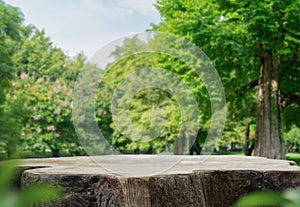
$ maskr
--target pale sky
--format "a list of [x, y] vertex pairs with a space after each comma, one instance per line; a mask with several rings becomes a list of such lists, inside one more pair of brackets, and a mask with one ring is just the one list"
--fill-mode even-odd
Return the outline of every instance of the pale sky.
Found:
[[158, 23], [160, 19], [159, 14], [153, 5], [156, 0], [3, 0], [7, 3], [13, 6], [19, 7], [25, 16], [25, 24], [32, 24], [40, 29], [44, 28], [46, 33], [55, 45], [63, 49], [68, 55], [73, 56], [78, 52], [82, 51], [89, 57], [104, 46], [114, 40], [127, 35], [143, 32], [150, 27], [150, 23]]

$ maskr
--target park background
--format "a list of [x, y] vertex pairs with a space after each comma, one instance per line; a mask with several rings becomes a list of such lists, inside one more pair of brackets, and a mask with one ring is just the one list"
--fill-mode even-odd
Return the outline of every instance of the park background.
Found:
[[[158, 0], [155, 6], [160, 15], [160, 21], [150, 25], [147, 29], [151, 31], [167, 32], [186, 38], [202, 49], [212, 61], [220, 76], [224, 86], [227, 102], [227, 120], [222, 138], [206, 147], [214, 148], [214, 154], [234, 154], [256, 155], [272, 158], [293, 159], [299, 163], [300, 133], [299, 109], [300, 99], [300, 62], [298, 57], [300, 45], [300, 32], [299, 28], [300, 16], [298, 1], [255, 1], [251, 4], [247, 1], [176, 1]], [[72, 98], [74, 86], [78, 75], [83, 67], [94, 67], [88, 64], [86, 55], [82, 52], [70, 56], [64, 49], [57, 46], [43, 29], [25, 23], [21, 8], [16, 8], [1, 1], [0, 66], [0, 138], [1, 160], [16, 157], [49, 157], [86, 155], [88, 149], [84, 149], [77, 138], [72, 119]], [[176, 73], [188, 83], [199, 103], [199, 133], [190, 154], [200, 154], [210, 125], [211, 109], [207, 92], [201, 80], [188, 66], [176, 59], [159, 54], [149, 57], [139, 56], [132, 58], [134, 51], [143, 46], [143, 42], [136, 38], [125, 40], [123, 47], [119, 47], [111, 54], [115, 57], [124, 57], [107, 75], [106, 82], [99, 86], [96, 105], [97, 121], [106, 138], [114, 148], [124, 153], [158, 154], [172, 144], [177, 137], [181, 122], [180, 115], [176, 102], [169, 93], [159, 90], [146, 90], [136, 95], [131, 103], [131, 119], [142, 129], [147, 129], [151, 124], [148, 118], [154, 104], [164, 109], [168, 122], [164, 130], [158, 138], [148, 143], [134, 142], [121, 134], [113, 123], [110, 111], [110, 96], [119, 82], [136, 68], [148, 65], [165, 68]], [[259, 97], [259, 90], [268, 92]], [[265, 138], [271, 142], [259, 140]], [[190, 136], [187, 128], [186, 137]]]

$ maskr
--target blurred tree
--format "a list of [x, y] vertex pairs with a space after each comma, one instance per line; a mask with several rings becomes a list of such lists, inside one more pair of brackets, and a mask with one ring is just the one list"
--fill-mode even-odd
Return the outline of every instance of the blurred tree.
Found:
[[[157, 31], [168, 32], [187, 38], [202, 48], [207, 55], [213, 60], [225, 86], [227, 99], [231, 104], [229, 109], [232, 114], [247, 114], [254, 104], [257, 110], [256, 119], [256, 132], [255, 155], [271, 158], [285, 158], [285, 153], [283, 129], [283, 109], [292, 103], [296, 103], [298, 108], [300, 103], [299, 78], [300, 62], [298, 57], [300, 45], [300, 32], [298, 23], [300, 19], [300, 4], [299, 0], [283, 1], [251, 1], [219, 0], [215, 1], [191, 0], [157, 0], [156, 7], [161, 15], [161, 22], [152, 28]], [[253, 95], [253, 88], [258, 91], [255, 99]]]
[[10, 157], [17, 149], [22, 139], [25, 149], [36, 150], [44, 150], [46, 147], [51, 149], [53, 156], [58, 156], [62, 150], [65, 154], [77, 155], [84, 153], [77, 140], [75, 130], [73, 126], [71, 114], [72, 106], [72, 90], [78, 74], [85, 63], [86, 58], [82, 52], [74, 57], [67, 57], [61, 49], [54, 46], [49, 37], [46, 36], [45, 32], [37, 29], [33, 25], [25, 26], [22, 24], [23, 16], [19, 9], [13, 7], [6, 4], [0, 0], [0, 110], [0, 148]]
[[[181, 143], [173, 144], [178, 137], [180, 130], [184, 131], [183, 135], [188, 142], [194, 132], [192, 124], [183, 130], [182, 125], [183, 119], [182, 114], [183, 112], [173, 94], [160, 88], [165, 86], [157, 81], [156, 88], [146, 88], [136, 93], [136, 86], [140, 86], [149, 81], [153, 83], [158, 80], [173, 80], [169, 76], [175, 73], [184, 83], [188, 85], [198, 101], [198, 110], [202, 110], [199, 116], [199, 123], [194, 123], [200, 128], [198, 136], [203, 138], [196, 141], [202, 142], [207, 134], [207, 130], [210, 114], [210, 104], [208, 98], [207, 92], [199, 77], [193, 69], [174, 57], [162, 54], [140, 53], [141, 48], [150, 48], [158, 46], [154, 44], [162, 44], [163, 40], [155, 38], [147, 44], [135, 37], [125, 40], [122, 46], [118, 46], [112, 53], [112, 56], [118, 59], [113, 64], [109, 65], [104, 77], [99, 86], [97, 102], [97, 121], [105, 136], [114, 147], [124, 153], [156, 153], [167, 152], [172, 148], [175, 154], [184, 154], [183, 150], [189, 143]], [[112, 119], [111, 105], [113, 94], [117, 94], [119, 103], [127, 102], [129, 97], [134, 94], [129, 104], [129, 108], [115, 108], [113, 112], [118, 119], [123, 119], [118, 121], [118, 127]], [[133, 82], [129, 81], [126, 90], [118, 89], [124, 81], [134, 75], [136, 77]], [[159, 68], [162, 74], [155, 73], [139, 72], [146, 68]], [[121, 117], [117, 114], [129, 110], [130, 122], [129, 124], [127, 117]], [[176, 43], [169, 47], [173, 50], [182, 47], [182, 43]], [[201, 151], [199, 142], [197, 148], [192, 149], [190, 153], [193, 154], [195, 150], [198, 155]], [[186, 95], [180, 99], [186, 99], [191, 98]], [[174, 89], [180, 83], [173, 83]], [[156, 126], [155, 132], [150, 130]], [[190, 106], [180, 106], [187, 108]], [[154, 134], [158, 135], [153, 138]]]
[[46, 36], [44, 30], [40, 31], [38, 29], [32, 28], [32, 33], [28, 36], [24, 35], [20, 41], [19, 47], [17, 52], [14, 57], [18, 71], [18, 76], [22, 73], [31, 74], [37, 77], [44, 77], [48, 78], [52, 81], [62, 76], [66, 69], [65, 65], [67, 57], [60, 48], [55, 47], [51, 41], [49, 37]]
[[287, 133], [285, 137], [286, 139], [286, 143], [288, 147], [287, 150], [289, 152], [293, 152], [295, 150], [296, 152], [300, 152], [300, 130], [297, 126], [293, 125], [289, 131]]
[[72, 86], [68, 85], [62, 79], [58, 79], [54, 82], [48, 80], [42, 77], [36, 78], [35, 76], [31, 76], [25, 73], [21, 73], [21, 78], [18, 82], [14, 82], [14, 89], [12, 93], [12, 97], [26, 97], [22, 103], [26, 112], [23, 116], [25, 121], [22, 130], [22, 135], [21, 137], [24, 142], [24, 149], [32, 151], [44, 151], [47, 147], [52, 151], [52, 156], [56, 157], [60, 156], [61, 151], [66, 154], [75, 155], [79, 155], [83, 153], [83, 151], [79, 146], [74, 127], [73, 126], [71, 113], [72, 107]]
[[0, 78], [0, 105], [4, 101], [5, 95], [3, 94], [5, 87], [9, 87], [9, 81], [14, 77], [15, 68], [13, 62], [12, 56], [15, 51], [15, 45], [21, 35], [20, 34], [22, 30], [23, 15], [17, 8], [9, 6], [2, 1], [0, 1]]
[[22, 34], [27, 32], [27, 28], [24, 28], [22, 24], [23, 20], [23, 15], [18, 9], [13, 7], [6, 4], [2, 1], [0, 1], [0, 145], [1, 151], [6, 153], [5, 157], [11, 158], [15, 153], [17, 148], [18, 140], [21, 130], [21, 121], [22, 107], [21, 100], [15, 100], [11, 102], [6, 100], [6, 94], [10, 87], [10, 82], [14, 77], [16, 70], [14, 63], [13, 55], [16, 51], [16, 47]]
[[71, 83], [74, 84], [78, 77], [78, 75], [80, 71], [86, 64], [87, 57], [85, 56], [83, 52], [80, 53], [79, 53], [74, 57], [68, 57], [66, 61], [65, 62], [65, 68], [62, 72], [61, 78], [62, 76], [66, 81]]
[[6, 152], [3, 158], [12, 158], [20, 156], [19, 151], [20, 153], [20, 138], [23, 127], [24, 118], [27, 112], [24, 109], [23, 104], [26, 98], [22, 96], [12, 98], [8, 97], [6, 101], [0, 106], [0, 135], [1, 139], [0, 144], [0, 148], [2, 152]]
[[22, 133], [23, 146], [27, 150], [38, 152], [50, 149], [54, 157], [60, 156], [61, 152], [70, 155], [80, 155], [85, 153], [78, 142], [72, 120], [71, 111], [72, 113], [72, 94], [75, 81], [79, 72], [82, 68], [86, 59], [84, 54], [80, 53], [76, 56], [72, 58], [66, 56], [61, 49], [54, 46], [49, 37], [47, 37], [44, 31], [40, 31], [31, 26], [31, 33], [22, 36], [18, 45], [18, 51], [14, 54], [14, 58], [17, 69], [17, 78], [12, 82], [13, 88], [11, 92], [10, 98], [26, 97], [23, 102], [26, 113], [23, 117], [24, 119]]
[[32, 184], [28, 186], [21, 189], [16, 189], [16, 186], [13, 186], [13, 182], [14, 183], [19, 170], [17, 166], [20, 163], [16, 160], [8, 160], [10, 161], [5, 161], [1, 163], [0, 172], [0, 207], [19, 207], [38, 206], [42, 206], [52, 204], [57, 204], [63, 198], [65, 193], [62, 188], [58, 187], [54, 187], [52, 183], [52, 185], [44, 183], [40, 183]]

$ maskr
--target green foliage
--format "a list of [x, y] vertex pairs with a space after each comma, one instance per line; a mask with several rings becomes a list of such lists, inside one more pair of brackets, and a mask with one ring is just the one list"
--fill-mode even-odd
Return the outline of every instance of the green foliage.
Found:
[[289, 131], [293, 125], [294, 126], [300, 127], [300, 118], [299, 116], [295, 116], [295, 114], [299, 114], [300, 112], [300, 105], [294, 104], [290, 104], [292, 105], [289, 105], [285, 108], [283, 116], [284, 116], [285, 127], [285, 131]]
[[86, 62], [85, 64], [87, 58], [86, 57], [83, 53], [80, 53], [75, 56], [76, 57], [70, 58], [70, 57], [65, 60], [65, 67], [61, 73], [63, 75], [61, 75], [64, 79], [64, 80], [72, 85], [77, 79], [77, 77], [80, 71], [86, 64]]
[[0, 135], [0, 150], [6, 154], [5, 158], [6, 157], [11, 157], [16, 151], [21, 129], [21, 119], [22, 109], [21, 105], [22, 99], [16, 100], [11, 102], [6, 100], [6, 94], [10, 87], [10, 80], [14, 78], [15, 70], [13, 55], [20, 37], [24, 30], [22, 26], [23, 16], [19, 10], [6, 4], [2, 1], [0, 1], [0, 69]]
[[[300, 64], [298, 56], [300, 45], [300, 32], [298, 23], [300, 20], [300, 4], [298, 0], [285, 1], [281, 0], [277, 1], [251, 1], [219, 0], [215, 1], [201, 0], [157, 0], [156, 7], [161, 15], [161, 22], [157, 25], [152, 26], [154, 31], [172, 33], [188, 39], [201, 48], [215, 64], [223, 83], [226, 93], [226, 98], [228, 105], [228, 123], [244, 123], [250, 119], [252, 124], [255, 124], [256, 109], [257, 101], [257, 86], [265, 56], [262, 54], [268, 54], [275, 60], [276, 58], [280, 60], [280, 68], [278, 72], [274, 71], [274, 76], [278, 75], [279, 79], [279, 88], [275, 90], [281, 92], [282, 106], [290, 109], [290, 113], [286, 113], [285, 118], [285, 123], [287, 128], [294, 124], [300, 123], [297, 116], [291, 115], [297, 112], [300, 104], [299, 100]], [[294, 103], [294, 107], [289, 106]]]
[[291, 128], [285, 135], [286, 142], [291, 143], [297, 144], [300, 145], [300, 128], [299, 128], [294, 125]]
[[22, 141], [23, 150], [38, 152], [44, 152], [49, 149], [52, 151], [53, 156], [60, 156], [61, 152], [68, 155], [81, 155], [85, 153], [80, 146], [73, 126], [71, 113], [72, 111], [72, 93], [75, 81], [79, 71], [83, 66], [86, 58], [82, 53], [73, 58], [68, 58], [61, 50], [53, 45], [49, 37], [46, 36], [44, 31], [40, 31], [32, 27], [28, 28], [28, 32], [23, 35], [17, 47], [18, 49], [14, 56], [15, 64], [17, 68], [17, 77], [11, 82], [12, 88], [9, 94], [8, 98], [11, 103], [15, 100], [22, 99], [22, 106], [25, 112], [22, 118], [22, 131], [19, 139]]
[[23, 103], [25, 99], [25, 97], [21, 96], [20, 97], [16, 97], [13, 99], [7, 99], [4, 104], [0, 107], [0, 143], [0, 147], [1, 151], [5, 152], [6, 156], [3, 158], [10, 158], [13, 156], [19, 156], [15, 153], [19, 151], [20, 142], [20, 138], [23, 127], [23, 124], [24, 118], [27, 112], [25, 111], [23, 107]]
[[16, 8], [7, 5], [2, 1], [0, 1], [0, 26], [1, 30], [0, 35], [0, 78], [1, 76], [0, 83], [0, 105], [4, 100], [4, 89], [9, 86], [9, 82], [13, 77], [15, 70], [13, 63], [12, 55], [14, 51], [14, 46], [19, 39], [22, 28], [21, 24], [23, 20], [23, 17], [20, 11]]
[[[211, 143], [212, 147], [224, 146], [233, 142], [242, 143], [246, 123], [255, 124], [257, 96], [256, 92], [262, 60], [262, 50], [280, 59], [279, 86], [282, 104], [285, 108], [284, 119], [287, 141], [298, 143], [298, 132], [294, 128], [299, 125], [298, 117], [293, 115], [299, 111], [299, 82], [300, 62], [298, 56], [300, 46], [299, 13], [300, 4], [298, 0], [282, 1], [251, 1], [219, 0], [215, 1], [201, 0], [157, 0], [156, 7], [161, 15], [161, 23], [153, 26], [152, 30], [171, 33], [184, 37], [203, 49], [216, 66], [226, 89], [228, 105], [228, 122], [222, 139], [217, 143]], [[40, 31], [32, 26], [22, 26], [23, 17], [20, 11], [0, 1], [0, 114], [0, 147], [9, 157], [14, 151], [19, 150], [21, 140], [23, 149], [42, 152], [50, 148], [55, 155], [62, 150], [64, 154], [76, 155], [84, 153], [77, 140], [71, 117], [72, 103], [71, 99], [73, 87], [80, 70], [85, 64], [86, 58], [82, 53], [73, 58], [67, 57], [60, 48], [55, 47], [44, 31]], [[122, 134], [113, 123], [111, 111], [111, 99], [114, 92], [123, 79], [139, 69], [148, 67], [163, 68], [179, 76], [190, 88], [199, 104], [199, 131], [197, 140], [202, 146], [210, 124], [211, 108], [207, 90], [198, 74], [185, 63], [171, 56], [160, 54], [134, 54], [142, 48], [158, 48], [167, 47], [171, 52], [180, 51], [182, 57], [194, 57], [182, 49], [182, 42], [170, 42], [156, 35], [155, 39], [147, 44], [135, 37], [128, 39], [110, 55], [119, 60], [111, 66], [98, 88], [96, 106], [97, 121], [104, 135], [114, 148], [126, 153], [137, 151], [145, 153], [158, 153], [166, 148], [171, 147], [179, 132], [182, 121], [175, 98], [166, 91], [155, 88], [149, 88], [136, 94], [130, 102], [130, 118], [135, 128], [144, 131], [150, 130], [152, 121], [160, 123], [163, 128], [159, 137], [147, 143], [138, 141], [138, 134], [132, 141]], [[165, 111], [155, 117], [151, 119], [151, 112]], [[191, 133], [187, 127], [184, 136], [189, 137]], [[86, 99], [80, 104], [91, 104]], [[124, 126], [125, 130], [132, 131], [130, 127]], [[123, 94], [124, 101], [129, 92]], [[192, 58], [191, 62], [201, 64]], [[95, 136], [93, 144], [97, 144]], [[86, 85], [93, 84], [87, 81]]]
[[286, 190], [286, 191], [282, 193], [270, 191], [264, 191], [251, 193], [239, 199], [234, 206], [235, 207], [255, 207], [272, 206], [293, 207], [298, 207], [300, 204], [300, 189], [293, 189], [289, 190]]
[[53, 156], [59, 156], [60, 151], [68, 155], [80, 155], [85, 153], [78, 142], [71, 118], [72, 102], [72, 90], [78, 74], [86, 61], [86, 57], [81, 53], [72, 58], [67, 57], [61, 49], [54, 46], [49, 37], [47, 37], [44, 31], [40, 31], [33, 26], [24, 26], [22, 23], [23, 17], [19, 9], [7, 5], [2, 1], [0, 1], [0, 74], [0, 151], [6, 154], [3, 158], [10, 158], [17, 150], [21, 155], [23, 150], [41, 152], [51, 149]]
[[32, 33], [29, 37], [25, 36], [21, 39], [21, 43], [17, 51], [14, 55], [14, 57], [18, 71], [18, 74], [22, 73], [33, 74], [38, 77], [47, 77], [54, 81], [57, 78], [61, 77], [65, 70], [66, 55], [65, 55], [60, 48], [54, 47], [49, 37], [47, 37], [44, 31], [40, 31], [36, 29], [33, 29]]
[[16, 168], [19, 163], [15, 160], [11, 160], [7, 161], [1, 163], [0, 174], [0, 207], [26, 207], [38, 204], [42, 204], [46, 202], [52, 202], [59, 201], [63, 196], [64, 192], [60, 189], [47, 184], [35, 184], [27, 188], [21, 189], [23, 190], [17, 189], [12, 189], [13, 180], [16, 175]]
[[13, 82], [14, 88], [13, 97], [25, 96], [27, 98], [23, 102], [27, 115], [24, 114], [25, 123], [22, 132], [22, 138], [27, 149], [31, 151], [36, 151], [45, 150], [45, 146], [49, 147], [54, 152], [58, 150], [67, 149], [70, 154], [80, 154], [80, 149], [76, 138], [76, 134], [72, 124], [71, 114], [72, 90], [58, 78], [53, 82], [42, 77], [38, 78], [22, 72], [19, 82]]
[[219, 147], [223, 147], [231, 144], [232, 143], [238, 144], [241, 146], [242, 146], [244, 142], [245, 132], [245, 126], [241, 124], [233, 123], [228, 123], [223, 133], [223, 136], [219, 139], [217, 143], [214, 143], [217, 148]]
[[62, 150], [66, 153], [72, 155], [78, 155], [83, 153], [83, 151], [79, 145], [73, 125], [71, 112], [72, 108], [72, 85], [61, 78], [51, 82], [50, 78], [39, 77], [25, 73], [21, 73], [19, 80], [13, 81], [13, 90], [10, 97], [12, 99], [23, 97], [27, 97], [23, 101], [24, 109], [27, 114], [23, 114], [24, 124], [22, 130], [22, 138], [25, 149], [32, 151], [43, 151], [47, 148], [51, 149], [54, 156], [59, 156], [59, 151]]
[[[182, 49], [183, 45], [179, 41], [170, 45], [170, 41], [164, 44], [163, 41], [169, 41], [162, 39], [155, 39], [146, 44], [135, 37], [134, 38], [125, 40], [122, 47], [118, 46], [111, 56], [119, 59], [115, 63], [109, 66], [108, 70], [100, 84], [96, 103], [98, 123], [110, 143], [117, 149], [124, 153], [159, 153], [171, 147], [175, 140], [178, 136], [181, 129], [182, 121], [181, 112], [173, 94], [158, 88], [162, 85], [157, 83], [157, 88], [147, 88], [135, 93], [135, 88], [128, 87], [123, 91], [119, 89], [121, 83], [135, 73], [140, 78], [134, 79], [134, 85], [139, 86], [150, 78], [154, 84], [157, 80], [164, 79], [160, 76], [167, 76], [171, 74], [176, 74], [190, 89], [198, 102], [198, 106], [201, 113], [199, 116], [199, 123], [194, 123], [200, 126], [199, 136], [204, 134], [209, 125], [210, 105], [207, 92], [198, 74], [186, 64], [174, 57], [162, 54], [142, 53], [134, 54], [142, 48], [148, 48], [157, 47], [158, 42], [162, 48], [165, 44], [171, 50]], [[120, 103], [127, 102], [132, 93], [135, 94], [130, 101], [128, 109], [131, 123], [126, 122], [127, 117], [123, 117], [118, 129], [112, 119], [112, 115], [110, 111], [113, 93], [118, 93]], [[158, 136], [154, 139], [140, 140], [142, 134], [132, 134], [135, 131], [150, 133], [149, 136], [145, 133], [143, 137], [149, 137], [155, 132], [151, 133], [152, 123], [161, 129]], [[140, 69], [150, 68], [157, 68], [165, 74], [156, 74], [154, 78], [147, 74], [139, 73]], [[187, 127], [184, 131], [184, 136], [188, 138], [194, 132]], [[115, 114], [121, 113], [128, 108], [120, 108], [119, 111], [114, 111]], [[182, 53], [183, 57], [191, 55]], [[130, 139], [126, 134], [131, 134]], [[189, 106], [181, 106], [187, 108], [187, 111]], [[187, 98], [186, 93], [184, 98]]]
[[300, 153], [287, 153], [286, 157], [287, 157], [288, 160], [291, 160], [296, 162], [299, 167], [300, 165]]
[[[293, 125], [289, 128], [291, 129], [285, 134], [285, 142], [289, 153], [290, 152], [300, 152], [300, 128], [295, 125]], [[299, 160], [298, 161], [299, 163]]]

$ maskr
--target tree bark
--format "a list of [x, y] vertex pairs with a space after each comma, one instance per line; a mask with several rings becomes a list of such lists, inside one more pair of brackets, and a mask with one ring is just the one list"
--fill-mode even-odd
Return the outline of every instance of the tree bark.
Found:
[[268, 51], [263, 51], [261, 55], [261, 62], [258, 92], [256, 131], [255, 155], [274, 159], [285, 159], [285, 151], [283, 129], [283, 121], [281, 100], [281, 96], [279, 87], [278, 82], [279, 78], [280, 60], [279, 58], [275, 57]]
[[178, 138], [174, 143], [174, 155], [182, 155], [183, 153], [183, 147], [184, 145], [183, 140], [182, 138]]
[[196, 155], [200, 155], [201, 153], [202, 148], [201, 147], [197, 139], [196, 139], [194, 143], [190, 149], [190, 155], [194, 155], [194, 151]]
[[[13, 184], [20, 189], [25, 189], [37, 183], [48, 183], [55, 186], [60, 186], [65, 192], [64, 198], [57, 203], [49, 203], [33, 206], [40, 207], [162, 207], [232, 207], [238, 198], [253, 191], [269, 190], [278, 191], [300, 187], [300, 168], [292, 162], [281, 160], [273, 160], [256, 157], [232, 156], [194, 156], [136, 155], [107, 155], [103, 156], [58, 158], [54, 159], [23, 159], [19, 174]], [[174, 166], [166, 170], [158, 170], [171, 164]]]
[[52, 155], [52, 157], [60, 157], [60, 150], [58, 149], [51, 149]]
[[250, 141], [250, 122], [248, 122], [246, 123], [245, 138], [245, 142], [243, 148], [244, 154], [247, 156], [251, 156], [254, 149], [254, 143], [251, 144]]

